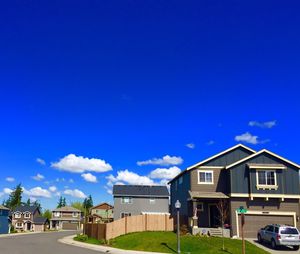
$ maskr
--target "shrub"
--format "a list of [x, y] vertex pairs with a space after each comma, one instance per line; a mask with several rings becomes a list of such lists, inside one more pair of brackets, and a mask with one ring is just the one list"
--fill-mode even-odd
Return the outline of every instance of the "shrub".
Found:
[[185, 234], [189, 233], [189, 231], [187, 225], [183, 224], [185, 225], [181, 225], [180, 228], [180, 234], [183, 235], [187, 235]]
[[76, 239], [77, 240], [82, 242], [86, 242], [88, 240], [88, 236], [84, 234], [77, 234]]

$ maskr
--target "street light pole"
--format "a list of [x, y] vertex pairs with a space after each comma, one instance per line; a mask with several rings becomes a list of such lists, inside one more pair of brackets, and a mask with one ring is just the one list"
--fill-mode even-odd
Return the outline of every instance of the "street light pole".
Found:
[[175, 207], [177, 211], [177, 253], [181, 253], [180, 248], [180, 216], [179, 209], [181, 208], [181, 204], [178, 199], [175, 204]]

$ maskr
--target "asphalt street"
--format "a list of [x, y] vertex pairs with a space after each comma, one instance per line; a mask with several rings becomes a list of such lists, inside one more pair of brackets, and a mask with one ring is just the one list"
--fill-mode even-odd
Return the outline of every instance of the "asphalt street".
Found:
[[64, 232], [54, 232], [33, 234], [21, 235], [17, 235], [0, 238], [0, 254], [94, 254], [96, 253], [101, 254], [101, 252], [75, 247], [58, 242], [58, 239], [65, 237], [63, 236], [73, 235], [77, 233], [74, 231], [66, 231]]

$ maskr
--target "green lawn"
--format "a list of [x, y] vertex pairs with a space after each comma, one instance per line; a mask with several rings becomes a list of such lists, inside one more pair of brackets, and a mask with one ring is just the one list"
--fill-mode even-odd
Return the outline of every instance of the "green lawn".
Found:
[[[170, 253], [176, 253], [177, 245], [176, 234], [172, 232], [142, 232], [140, 233], [133, 233], [121, 236], [114, 239], [110, 242], [110, 246], [117, 248], [129, 250], [135, 250], [148, 251]], [[209, 253], [213, 254], [218, 253], [225, 253], [240, 254], [241, 252], [242, 243], [241, 240], [229, 239], [225, 239], [225, 245], [226, 251], [221, 251], [222, 245], [222, 238], [214, 237], [200, 237], [187, 235], [185, 236], [181, 236], [181, 253], [191, 253], [189, 254], [198, 253]], [[265, 254], [269, 252], [267, 252], [248, 242], [246, 242], [246, 254]]]

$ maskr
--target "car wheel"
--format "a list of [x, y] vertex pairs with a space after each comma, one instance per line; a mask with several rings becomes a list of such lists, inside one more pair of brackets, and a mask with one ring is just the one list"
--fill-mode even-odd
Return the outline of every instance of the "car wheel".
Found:
[[276, 243], [274, 239], [271, 240], [271, 245], [272, 249], [277, 249], [277, 247]]
[[262, 239], [260, 234], [258, 234], [257, 237], [259, 243], [262, 243]]
[[293, 250], [297, 251], [298, 249], [299, 251], [299, 246], [293, 246]]

